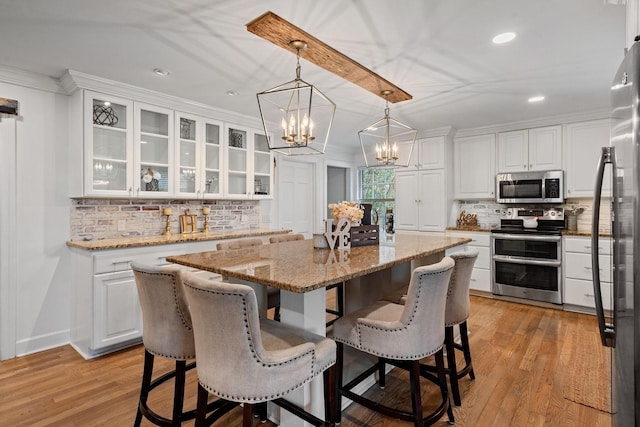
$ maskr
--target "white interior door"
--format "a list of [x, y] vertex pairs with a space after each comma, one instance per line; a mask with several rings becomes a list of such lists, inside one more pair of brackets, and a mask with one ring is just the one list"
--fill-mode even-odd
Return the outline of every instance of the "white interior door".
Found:
[[314, 231], [314, 209], [316, 197], [315, 193], [314, 176], [314, 172], [315, 164], [290, 161], [286, 159], [281, 159], [278, 165], [278, 208], [279, 222], [282, 229], [292, 229], [294, 233], [304, 233], [306, 238], [311, 238]]

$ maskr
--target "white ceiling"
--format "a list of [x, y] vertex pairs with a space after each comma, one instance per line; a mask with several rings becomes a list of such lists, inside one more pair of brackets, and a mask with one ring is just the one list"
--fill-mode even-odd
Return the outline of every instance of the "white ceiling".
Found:
[[[359, 0], [346, 1], [290, 0], [0, 0], [0, 64], [56, 77], [70, 69], [197, 101], [252, 116], [259, 116], [256, 93], [295, 78], [295, 56], [245, 30], [247, 22], [270, 10], [369, 68], [413, 95], [413, 100], [391, 105], [391, 116], [421, 130], [450, 126], [460, 129], [605, 109], [609, 104], [608, 88], [623, 54], [625, 35], [625, 7], [598, 0]], [[357, 131], [383, 116], [384, 100], [303, 60], [301, 77], [319, 88], [338, 105], [330, 144], [358, 144]], [[507, 45], [494, 46], [490, 38], [503, 31], [516, 31], [519, 37]], [[547, 97], [543, 103], [527, 104], [527, 98], [540, 93]], [[164, 79], [151, 71], [159, 66], [172, 72]], [[228, 90], [239, 92], [234, 98], [225, 94]]]

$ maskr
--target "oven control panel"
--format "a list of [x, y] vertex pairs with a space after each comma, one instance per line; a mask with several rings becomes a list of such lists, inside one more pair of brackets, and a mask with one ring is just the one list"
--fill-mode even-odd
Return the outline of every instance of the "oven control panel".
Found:
[[500, 218], [503, 219], [521, 219], [525, 218], [538, 217], [538, 219], [553, 220], [564, 220], [564, 208], [523, 208], [509, 207], [501, 209]]

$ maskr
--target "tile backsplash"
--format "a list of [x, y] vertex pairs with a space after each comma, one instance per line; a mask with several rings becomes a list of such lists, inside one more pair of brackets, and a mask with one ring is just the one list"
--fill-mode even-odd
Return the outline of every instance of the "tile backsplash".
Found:
[[[505, 205], [498, 204], [490, 200], [459, 200], [454, 206], [449, 225], [456, 226], [456, 219], [462, 210], [469, 214], [476, 214], [481, 227], [486, 228], [494, 228], [500, 225], [500, 211]], [[584, 212], [578, 216], [578, 232], [590, 233], [591, 229], [591, 223], [593, 214], [592, 206], [593, 200], [589, 198], [584, 199], [567, 199], [565, 203], [562, 207], [569, 209], [584, 208]], [[606, 233], [610, 233], [611, 229], [610, 204], [611, 200], [607, 198], [603, 198], [600, 211], [600, 230]]]
[[150, 236], [161, 235], [165, 230], [166, 218], [163, 214], [163, 208], [171, 208], [170, 225], [173, 234], [181, 233], [179, 215], [188, 213], [197, 215], [197, 230], [204, 230], [204, 216], [201, 209], [205, 206], [210, 208], [208, 223], [210, 231], [223, 231], [256, 228], [264, 224], [259, 201], [243, 201], [155, 200], [74, 199], [71, 209], [70, 222], [71, 240], [94, 240], [135, 236]]

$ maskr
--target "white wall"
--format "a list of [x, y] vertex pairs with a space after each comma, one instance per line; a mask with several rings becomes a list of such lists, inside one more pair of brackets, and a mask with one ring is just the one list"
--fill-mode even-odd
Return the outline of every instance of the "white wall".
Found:
[[[67, 171], [68, 167], [67, 128], [67, 96], [14, 84], [0, 82], [0, 97], [19, 100], [19, 116], [16, 120], [15, 145], [16, 154], [15, 199], [16, 230], [15, 253], [16, 263], [10, 267], [15, 269], [14, 280], [1, 286], [13, 288], [15, 297], [8, 310], [15, 312], [15, 324], [0, 324], [3, 345], [2, 352], [4, 358], [14, 350], [17, 356], [69, 343], [70, 262], [68, 249], [65, 243], [69, 236], [69, 224], [70, 202], [68, 195]], [[7, 336], [16, 338], [7, 345], [5, 340]], [[5, 203], [9, 195], [1, 195]], [[7, 304], [2, 304], [3, 310], [7, 312]]]

